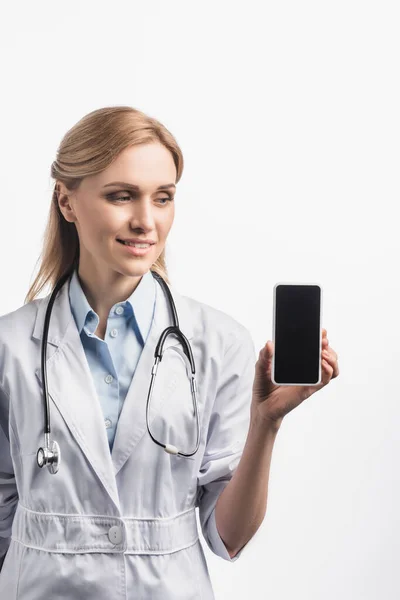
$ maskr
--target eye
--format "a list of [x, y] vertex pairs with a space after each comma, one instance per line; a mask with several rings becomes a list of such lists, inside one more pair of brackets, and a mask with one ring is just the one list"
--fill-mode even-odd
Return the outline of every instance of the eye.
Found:
[[158, 200], [166, 200], [171, 202], [175, 199], [171, 196], [169, 195], [166, 197], [161, 198]]
[[123, 201], [130, 200], [130, 196], [125, 196], [115, 197], [111, 195], [106, 197], [112, 201]]
[[[126, 195], [120, 196], [116, 196], [115, 192], [114, 194], [110, 194], [106, 195], [107, 199], [113, 202], [121, 202], [123, 203], [131, 199], [131, 195], [127, 196]], [[175, 199], [171, 195], [167, 195], [167, 197], [159, 198], [158, 200], [172, 201]], [[163, 202], [162, 205], [166, 205]]]

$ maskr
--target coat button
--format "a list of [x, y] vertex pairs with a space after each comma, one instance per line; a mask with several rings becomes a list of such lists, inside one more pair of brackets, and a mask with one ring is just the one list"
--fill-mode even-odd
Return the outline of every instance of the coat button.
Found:
[[116, 544], [120, 544], [122, 541], [122, 531], [120, 526], [113, 526], [108, 530], [108, 535], [110, 542], [116, 545]]

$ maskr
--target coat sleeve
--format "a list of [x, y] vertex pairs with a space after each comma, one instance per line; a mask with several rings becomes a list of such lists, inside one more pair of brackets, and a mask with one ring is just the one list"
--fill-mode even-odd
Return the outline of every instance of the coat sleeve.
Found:
[[11, 529], [18, 499], [18, 495], [10, 451], [9, 428], [9, 398], [0, 385], [0, 572], [10, 543], [11, 535]]
[[216, 395], [210, 418], [205, 450], [198, 476], [198, 494], [199, 518], [203, 535], [207, 544], [213, 553], [226, 560], [232, 562], [237, 560], [248, 543], [232, 558], [230, 556], [216, 526], [215, 515], [215, 507], [219, 496], [232, 477], [239, 463], [246, 440], [250, 422], [250, 409], [256, 359], [255, 347], [251, 335], [242, 325], [234, 337], [234, 342], [230, 344], [225, 353], [216, 390]]

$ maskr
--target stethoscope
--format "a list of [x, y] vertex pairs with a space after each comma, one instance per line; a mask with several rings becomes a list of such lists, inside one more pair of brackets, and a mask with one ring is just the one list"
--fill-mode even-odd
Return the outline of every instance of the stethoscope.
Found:
[[[163, 448], [167, 453], [187, 457], [194, 455], [198, 450], [200, 438], [200, 431], [197, 400], [197, 386], [195, 376], [195, 365], [190, 343], [180, 329], [175, 304], [168, 286], [162, 277], [151, 270], [152, 275], [160, 284], [167, 296], [169, 304], [173, 314], [174, 325], [166, 328], [161, 334], [154, 353], [155, 359], [152, 369], [146, 408], [146, 423], [149, 434], [154, 442]], [[152, 396], [155, 379], [159, 363], [162, 359], [164, 343], [169, 335], [174, 335], [180, 340], [186, 357], [189, 361], [191, 370], [191, 378], [187, 369], [187, 372], [190, 382], [194, 413], [196, 417], [197, 429], [197, 438], [195, 450], [189, 453], [180, 452], [175, 445], [159, 442], [151, 433], [148, 422], [149, 404]], [[49, 300], [45, 316], [43, 336], [41, 350], [41, 370], [43, 385], [44, 415], [44, 431], [45, 445], [37, 450], [37, 463], [40, 468], [46, 465], [52, 475], [58, 472], [61, 460], [60, 445], [54, 440], [50, 440], [50, 418], [49, 401], [47, 387], [47, 376], [46, 361], [47, 343], [49, 324], [52, 307], [57, 293], [69, 277], [72, 276], [73, 270], [68, 270], [57, 282]]]

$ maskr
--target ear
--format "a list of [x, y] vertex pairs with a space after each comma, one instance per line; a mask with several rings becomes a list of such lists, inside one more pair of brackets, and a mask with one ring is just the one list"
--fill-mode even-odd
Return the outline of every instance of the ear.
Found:
[[76, 216], [74, 210], [73, 204], [71, 201], [74, 195], [74, 193], [66, 187], [64, 183], [60, 182], [57, 182], [55, 188], [58, 204], [59, 208], [63, 215], [66, 220], [71, 223], [76, 221]]

